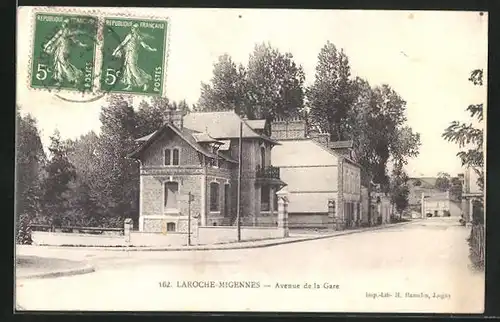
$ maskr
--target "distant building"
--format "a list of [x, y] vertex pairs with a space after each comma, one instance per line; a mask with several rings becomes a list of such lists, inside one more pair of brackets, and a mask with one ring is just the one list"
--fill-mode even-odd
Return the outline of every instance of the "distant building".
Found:
[[322, 133], [309, 127], [305, 118], [301, 117], [279, 119], [273, 122], [271, 128], [271, 138], [281, 143], [273, 149], [272, 161], [274, 165], [280, 168], [281, 179], [287, 183], [288, 197], [290, 202], [288, 206], [290, 227], [330, 227], [334, 225], [342, 227], [352, 227], [360, 224], [362, 220], [361, 212], [361, 167], [353, 160], [352, 141], [330, 142], [328, 133]]
[[409, 190], [409, 194], [408, 198], [409, 204], [409, 210], [419, 212], [417, 213], [422, 213], [421, 203], [422, 199], [422, 194], [429, 196], [437, 193], [438, 194], [442, 193], [442, 191], [436, 188], [435, 184], [436, 184], [437, 177], [411, 177], [407, 182]]
[[[265, 120], [244, 121], [234, 112], [213, 112], [191, 113], [183, 116], [180, 111], [171, 111], [164, 125], [156, 131], [136, 140], [143, 144], [129, 156], [140, 161], [140, 207], [139, 230], [151, 232], [172, 231], [187, 231], [188, 211], [203, 226], [234, 225], [237, 211], [238, 163], [242, 165], [241, 188], [241, 217], [243, 225], [257, 225], [262, 224], [275, 225], [277, 220], [277, 203], [276, 192], [286, 184], [280, 180], [280, 170], [271, 164], [271, 150], [279, 143], [269, 137], [270, 126]], [[242, 159], [239, 161], [239, 146], [240, 124], [242, 124]], [[189, 192], [194, 197], [190, 203], [186, 197]]]
[[484, 211], [484, 204], [483, 209], [479, 209], [482, 202], [476, 203], [476, 201], [484, 201], [484, 192], [480, 188], [478, 184], [478, 180], [479, 176], [471, 167], [467, 167], [464, 172], [463, 178], [462, 203], [462, 211], [465, 217], [468, 222], [472, 221], [474, 211]]
[[413, 213], [420, 213], [420, 217], [435, 216], [460, 216], [461, 210], [460, 203], [456, 196], [452, 195], [449, 191], [442, 191], [436, 187], [437, 177], [411, 177], [408, 182], [408, 186], [410, 191], [409, 196], [409, 210]]
[[422, 214], [425, 217], [460, 217], [461, 213], [461, 207], [459, 202], [451, 198], [449, 190], [448, 192], [434, 193], [427, 195], [423, 194], [422, 199], [422, 203], [423, 207]]

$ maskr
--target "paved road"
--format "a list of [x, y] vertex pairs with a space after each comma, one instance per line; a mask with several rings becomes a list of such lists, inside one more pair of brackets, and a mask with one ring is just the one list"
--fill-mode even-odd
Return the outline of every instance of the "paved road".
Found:
[[[484, 293], [484, 276], [471, 273], [468, 269], [468, 248], [465, 240], [470, 230], [458, 225], [458, 221], [442, 218], [429, 218], [398, 227], [324, 239], [263, 248], [217, 251], [171, 252], [142, 252], [54, 251], [49, 254], [90, 260], [96, 267], [96, 272], [91, 274], [38, 280], [19, 280], [17, 287], [17, 303], [28, 310], [118, 310], [137, 311], [154, 310], [158, 311], [177, 310], [225, 311], [229, 310], [355, 312], [416, 312], [477, 313], [483, 311]], [[221, 281], [254, 281], [260, 284], [260, 288], [180, 288], [175, 286], [186, 281], [215, 281], [216, 286]], [[300, 285], [299, 289], [277, 288], [277, 284]], [[172, 287], [160, 287], [161, 281], [170, 282]], [[310, 289], [303, 288], [306, 283], [311, 285]]]

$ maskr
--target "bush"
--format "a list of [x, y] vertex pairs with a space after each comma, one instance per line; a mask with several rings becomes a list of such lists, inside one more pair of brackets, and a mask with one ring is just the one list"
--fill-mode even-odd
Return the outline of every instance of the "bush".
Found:
[[28, 215], [21, 215], [18, 223], [16, 240], [17, 244], [26, 245], [30, 245], [33, 243], [30, 224], [30, 219]]

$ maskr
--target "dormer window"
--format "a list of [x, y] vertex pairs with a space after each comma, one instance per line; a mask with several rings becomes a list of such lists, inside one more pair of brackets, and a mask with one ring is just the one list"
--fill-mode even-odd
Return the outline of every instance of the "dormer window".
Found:
[[165, 149], [164, 152], [164, 165], [167, 166], [173, 165], [175, 166], [179, 165], [180, 157], [179, 150], [178, 148], [174, 148], [172, 149]]

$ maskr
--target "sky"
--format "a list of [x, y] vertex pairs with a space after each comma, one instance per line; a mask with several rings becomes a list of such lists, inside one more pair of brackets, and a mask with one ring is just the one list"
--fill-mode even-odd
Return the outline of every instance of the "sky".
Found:
[[[93, 13], [101, 16], [123, 14], [133, 17], [163, 19], [168, 18], [170, 22], [169, 51], [167, 67], [166, 94], [169, 99], [177, 101], [185, 99], [190, 105], [199, 99], [201, 82], [208, 82], [212, 76], [213, 64], [221, 54], [227, 53], [237, 62], [246, 63], [256, 43], [268, 42], [281, 51], [293, 53], [294, 61], [304, 67], [307, 85], [314, 81], [318, 53], [328, 40], [339, 48], [343, 48], [350, 60], [351, 74], [366, 79], [372, 86], [388, 84], [407, 102], [408, 125], [421, 135], [422, 146], [418, 157], [410, 160], [406, 169], [410, 176], [436, 176], [441, 170], [453, 175], [462, 172], [460, 161], [456, 155], [459, 150], [456, 144], [444, 141], [440, 135], [453, 119], [470, 123], [469, 115], [465, 110], [469, 104], [486, 103], [486, 87], [474, 87], [468, 80], [470, 71], [477, 68], [487, 69], [487, 13], [456, 11], [416, 11], [265, 9], [239, 9], [95, 8]], [[63, 101], [49, 91], [30, 89], [28, 80], [32, 51], [33, 7], [23, 7], [18, 10], [17, 57], [17, 102], [23, 114], [29, 113], [37, 119], [43, 144], [48, 145], [50, 135], [58, 128], [62, 138], [75, 138], [92, 130], [99, 134], [100, 123], [99, 116], [101, 106], [106, 105], [105, 98], [91, 103], [73, 103]], [[67, 8], [50, 8], [59, 12], [84, 8]], [[137, 103], [145, 97], [133, 97]]]

